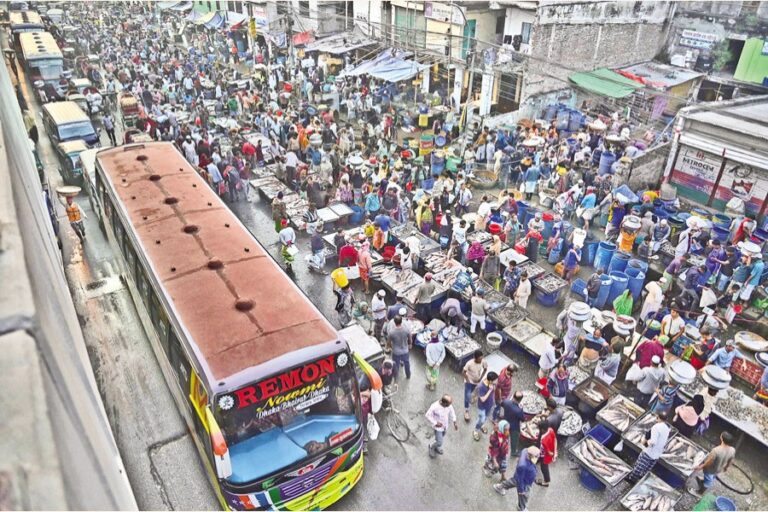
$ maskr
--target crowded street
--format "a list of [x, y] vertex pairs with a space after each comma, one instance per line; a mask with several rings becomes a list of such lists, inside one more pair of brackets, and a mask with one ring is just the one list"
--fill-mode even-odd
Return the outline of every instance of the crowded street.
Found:
[[[756, 152], [741, 165], [739, 151], [722, 149], [721, 162], [697, 153], [704, 127], [714, 140], [737, 119], [756, 137], [767, 137], [768, 95], [713, 102], [680, 101], [622, 73], [599, 87], [660, 93], [664, 104], [643, 118], [619, 93], [600, 97], [594, 81], [568, 81], [583, 102], [530, 102], [528, 114], [503, 108], [503, 83], [487, 83], [503, 49], [477, 51], [485, 71], [464, 51], [467, 73], [451, 60], [464, 43], [447, 38], [445, 55], [429, 60], [408, 45], [392, 45], [370, 16], [336, 35], [312, 35], [290, 21], [281, 39], [241, 10], [200, 12], [198, 2], [9, 2], [0, 41], [17, 105], [2, 106], [25, 124], [43, 193], [42, 211], [60, 258], [97, 390], [138, 510], [288, 509], [403, 510], [759, 510], [768, 508], [768, 299], [764, 254], [768, 254], [767, 177], [757, 170], [768, 157]], [[340, 24], [353, 16], [350, 11], [333, 15]], [[45, 64], [34, 64], [33, 49], [44, 54]]]

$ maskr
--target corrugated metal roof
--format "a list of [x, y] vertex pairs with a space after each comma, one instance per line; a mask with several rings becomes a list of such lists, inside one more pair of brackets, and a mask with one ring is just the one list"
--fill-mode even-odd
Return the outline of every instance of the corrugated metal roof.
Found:
[[646, 62], [619, 69], [618, 72], [631, 79], [635, 80], [644, 85], [652, 88], [665, 89], [690, 81], [703, 75], [704, 74], [690, 69], [654, 62]]

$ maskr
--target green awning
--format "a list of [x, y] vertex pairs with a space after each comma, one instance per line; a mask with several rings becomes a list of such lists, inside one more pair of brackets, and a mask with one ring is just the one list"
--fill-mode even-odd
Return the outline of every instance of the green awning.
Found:
[[622, 98], [628, 96], [638, 89], [644, 86], [638, 82], [634, 81], [606, 68], [600, 68], [593, 71], [573, 73], [569, 76], [569, 80], [579, 87], [588, 91], [604, 96], [615, 98]]
[[739, 59], [737, 67], [734, 74], [734, 79], [742, 81], [763, 84], [768, 76], [768, 40], [756, 38], [749, 38], [745, 43]]

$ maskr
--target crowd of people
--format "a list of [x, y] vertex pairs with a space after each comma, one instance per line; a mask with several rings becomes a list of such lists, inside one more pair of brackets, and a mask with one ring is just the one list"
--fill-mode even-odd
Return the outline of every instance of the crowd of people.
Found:
[[[334, 237], [338, 267], [351, 269], [362, 290], [347, 284], [336, 289], [338, 324], [359, 323], [383, 344], [396, 379], [402, 366], [407, 380], [411, 378], [410, 352], [415, 344], [403, 295], [388, 304], [386, 291], [372, 287], [373, 251], [383, 254], [403, 273], [419, 269], [419, 239], [393, 242], [392, 226], [409, 222], [464, 266], [438, 310], [432, 308], [433, 276], [427, 272], [417, 294], [415, 316], [427, 326], [436, 318], [455, 332], [463, 329], [473, 336], [485, 334], [490, 306], [482, 289], [473, 289], [476, 276], [528, 310], [532, 279], [514, 260], [502, 266], [501, 251], [510, 246], [536, 263], [541, 258], [560, 264], [558, 272], [569, 285], [578, 277], [586, 240], [599, 237], [647, 262], [657, 261], [664, 245], [675, 240], [673, 257], [659, 279], [647, 282], [638, 318], [646, 339], [634, 349], [634, 365], [622, 372], [622, 359], [635, 331], [618, 320], [592, 331], [567, 308], [555, 317], [555, 335], [538, 360], [538, 381], [515, 383], [516, 363], [494, 373], [479, 350], [463, 367], [463, 419], [470, 425], [474, 410], [473, 440], [487, 438], [488, 448], [482, 471], [499, 479], [493, 489], [502, 494], [515, 487], [520, 510], [526, 510], [533, 484], [550, 486], [550, 467], [564, 451], [556, 436], [571, 389], [568, 377], [576, 366], [608, 384], [616, 384], [659, 417], [629, 478], [636, 481], [653, 468], [672, 426], [687, 436], [707, 430], [716, 390], [704, 387], [685, 403], [677, 398], [680, 384], [672, 380], [664, 359], [692, 322], [702, 334], [678, 356], [699, 370], [711, 364], [729, 371], [739, 353], [716, 312], [732, 303], [748, 304], [763, 277], [762, 253], [744, 245], [757, 226], [749, 216], [735, 220], [727, 242], [714, 238], [705, 225], [694, 222], [678, 234], [655, 213], [660, 192], [646, 189], [635, 202], [621, 193], [618, 167], [642, 152], [650, 140], [630, 142], [631, 125], [616, 114], [601, 117], [602, 128], [588, 127], [566, 135], [555, 122], [494, 129], [482, 128], [470, 140], [452, 114], [436, 115], [429, 129], [445, 138], [447, 153], [460, 162], [452, 171], [402, 145], [396, 131], [416, 125], [411, 113], [396, 108], [392, 99], [403, 94], [409, 102], [446, 103], [447, 94], [423, 95], [363, 75], [333, 81], [342, 101], [340, 110], [314, 108], [330, 73], [322, 61], [308, 69], [257, 44], [244, 65], [234, 42], [225, 31], [186, 29], [186, 45], [174, 40], [163, 24], [176, 26], [172, 16], [148, 12], [142, 4], [94, 8], [72, 4], [69, 16], [87, 29], [76, 32], [79, 46], [101, 58], [106, 95], [130, 91], [141, 103], [137, 128], [156, 140], [170, 141], [228, 203], [250, 199], [253, 172], [270, 164], [289, 189], [309, 202], [300, 226], [290, 219], [282, 191], [271, 202], [272, 219], [287, 272], [294, 271], [298, 230], [310, 236], [310, 267], [325, 273], [326, 251], [318, 210], [335, 201], [358, 207], [365, 217], [361, 238], [348, 238], [341, 227]], [[428, 455], [441, 456], [448, 431], [459, 426], [451, 395], [444, 393], [425, 414], [435, 434]], [[547, 414], [537, 425], [539, 437], [520, 450], [520, 428], [525, 419], [520, 388], [535, 390], [546, 398]], [[696, 492], [713, 486], [714, 476], [728, 469], [734, 458], [732, 435], [724, 431], [720, 444], [698, 468], [704, 473]], [[446, 352], [442, 337], [434, 330], [425, 348], [427, 389], [437, 392]], [[604, 307], [617, 317], [635, 315], [637, 299], [627, 290]], [[585, 280], [583, 302], [597, 304], [604, 267]], [[498, 194], [476, 188], [473, 173], [490, 169], [498, 178]], [[114, 118], [108, 111], [102, 119], [111, 143], [115, 145]], [[521, 201], [543, 208], [523, 224]], [[600, 166], [600, 153], [610, 150], [620, 154], [615, 165]], [[489, 231], [492, 243], [469, 242], [470, 231]], [[768, 397], [768, 371], [755, 391], [758, 398]], [[705, 263], [691, 268], [687, 261], [698, 254]], [[241, 70], [259, 64], [263, 72], [254, 75]], [[471, 298], [464, 308], [462, 294], [471, 287]], [[153, 23], [135, 23], [138, 14]], [[611, 144], [609, 134], [624, 142]], [[511, 458], [518, 458], [510, 473]]]

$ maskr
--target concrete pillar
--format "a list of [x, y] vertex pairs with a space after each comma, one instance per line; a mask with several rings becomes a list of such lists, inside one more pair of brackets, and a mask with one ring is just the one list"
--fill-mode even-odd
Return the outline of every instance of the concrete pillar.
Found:
[[432, 69], [428, 68], [422, 72], [422, 80], [421, 89], [424, 94], [425, 94], [429, 93], [430, 81], [430, 74], [431, 70]]
[[454, 71], [455, 71], [453, 92], [452, 95], [452, 105], [456, 112], [460, 112], [461, 96], [463, 86], [464, 74], [464, 69], [459, 67], [455, 67]]
[[482, 116], [488, 115], [491, 107], [491, 98], [493, 90], [494, 75], [485, 73], [482, 76], [481, 89], [481, 93], [479, 113]]

